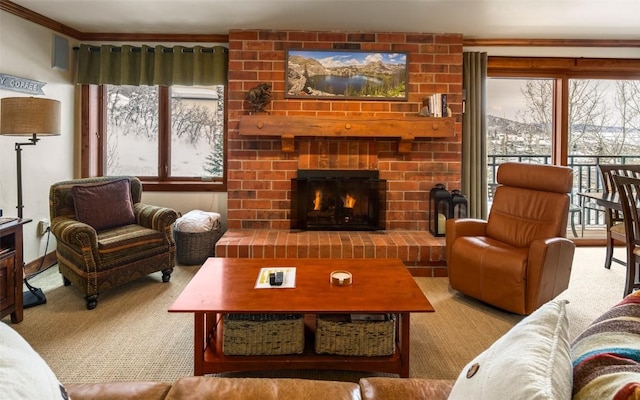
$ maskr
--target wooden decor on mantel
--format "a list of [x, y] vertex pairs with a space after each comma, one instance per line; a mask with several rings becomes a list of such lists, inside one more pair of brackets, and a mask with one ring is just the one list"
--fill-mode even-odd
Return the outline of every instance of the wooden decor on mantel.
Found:
[[296, 136], [301, 137], [383, 137], [399, 139], [398, 152], [402, 154], [410, 152], [412, 143], [415, 138], [434, 137], [454, 137], [454, 117], [448, 117], [437, 118], [431, 117], [400, 117], [396, 118], [352, 117], [321, 117], [299, 116], [265, 115], [244, 115], [240, 117], [239, 130], [239, 135], [270, 136], [280, 136], [282, 140], [282, 152], [294, 152], [295, 148], [294, 140]]

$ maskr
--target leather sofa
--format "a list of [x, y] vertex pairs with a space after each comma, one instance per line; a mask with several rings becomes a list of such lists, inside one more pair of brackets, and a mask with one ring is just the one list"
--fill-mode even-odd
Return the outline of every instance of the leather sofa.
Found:
[[128, 399], [145, 400], [186, 400], [219, 399], [223, 400], [252, 399], [260, 400], [291, 399], [369, 400], [378, 399], [418, 399], [443, 400], [447, 399], [453, 385], [454, 380], [442, 380], [403, 378], [361, 378], [360, 383], [280, 378], [228, 378], [206, 377], [188, 377], [179, 379], [171, 384], [155, 382], [126, 382], [65, 385], [69, 397], [74, 400], [124, 400]]
[[[319, 399], [407, 400], [411, 399], [444, 400], [483, 399], [598, 400], [604, 399], [635, 400], [640, 399], [640, 364], [637, 360], [640, 338], [640, 290], [627, 296], [600, 316], [570, 343], [568, 331], [569, 321], [566, 308], [567, 301], [557, 299], [547, 303], [522, 320], [487, 349], [469, 362], [461, 371], [456, 380], [373, 377], [359, 379], [359, 383], [282, 378], [246, 378], [190, 377], [181, 378], [172, 383], [146, 382], [129, 382], [82, 384], [69, 384], [65, 386], [68, 397], [74, 400], [149, 400], [254, 399], [258, 400]], [[24, 358], [19, 358], [16, 362], [24, 364]]]
[[570, 343], [568, 331], [569, 321], [566, 308], [567, 300], [554, 300], [544, 305], [521, 321], [463, 368], [455, 381], [420, 378], [386, 378], [378, 377], [362, 378], [358, 383], [284, 378], [248, 378], [184, 377], [171, 383], [159, 382], [125, 382], [70, 384], [63, 385], [41, 356], [8, 324], [0, 323], [0, 391], [2, 399], [117, 400], [183, 400], [220, 399], [224, 400], [353, 399], [371, 400], [376, 399], [403, 400], [416, 399], [439, 400], [495, 399], [594, 400], [608, 399], [629, 400], [640, 400], [640, 364], [637, 360], [640, 338], [640, 290], [631, 294], [601, 315]]

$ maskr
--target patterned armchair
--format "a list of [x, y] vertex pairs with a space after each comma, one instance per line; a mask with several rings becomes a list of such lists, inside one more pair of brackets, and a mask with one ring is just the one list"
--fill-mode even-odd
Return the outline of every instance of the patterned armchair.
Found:
[[168, 282], [175, 265], [175, 244], [171, 231], [171, 226], [177, 218], [177, 213], [171, 209], [141, 203], [142, 183], [136, 177], [120, 176], [77, 179], [55, 183], [51, 186], [49, 199], [51, 224], [51, 231], [57, 239], [57, 256], [60, 272], [63, 276], [65, 286], [74, 285], [85, 294], [86, 306], [89, 310], [96, 308], [99, 293], [158, 271], [162, 271], [162, 282]]

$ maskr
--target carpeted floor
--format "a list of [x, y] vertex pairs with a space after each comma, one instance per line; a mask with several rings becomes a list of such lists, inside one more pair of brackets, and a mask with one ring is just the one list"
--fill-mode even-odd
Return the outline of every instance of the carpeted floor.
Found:
[[[167, 309], [199, 267], [177, 266], [169, 284], [163, 284], [159, 273], [102, 294], [95, 310], [87, 311], [81, 293], [72, 287], [64, 287], [56, 266], [30, 280], [34, 286], [44, 288], [48, 304], [25, 310], [24, 322], [11, 325], [42, 355], [63, 383], [142, 380], [169, 381], [193, 374], [193, 315], [168, 313]], [[466, 363], [496, 340], [522, 318], [490, 307], [460, 295], [448, 287], [448, 278], [415, 278], [437, 312], [425, 314], [411, 314], [411, 377], [440, 378], [455, 378]], [[622, 299], [625, 268], [615, 263], [610, 271], [603, 268], [604, 248], [577, 248], [570, 286], [560, 297], [570, 300], [568, 307], [572, 338], [601, 313]], [[256, 373], [235, 373], [228, 376], [277, 376], [345, 380], [355, 380], [372, 373], [356, 373], [333, 371], [265, 371]], [[8, 315], [2, 321], [10, 324]]]

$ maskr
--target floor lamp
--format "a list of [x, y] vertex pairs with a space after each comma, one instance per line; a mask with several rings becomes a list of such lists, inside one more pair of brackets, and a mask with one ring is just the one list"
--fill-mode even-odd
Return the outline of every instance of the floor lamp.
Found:
[[[45, 136], [60, 135], [60, 112], [61, 106], [59, 101], [41, 98], [27, 97], [12, 97], [0, 99], [0, 135], [15, 136], [30, 136], [27, 142], [15, 143], [17, 174], [17, 218], [23, 218], [22, 179], [21, 154], [23, 146], [35, 145], [39, 140], [38, 135]], [[42, 290], [30, 285], [25, 274], [24, 283], [29, 290], [23, 293], [23, 307], [27, 308], [46, 303], [46, 298]]]

